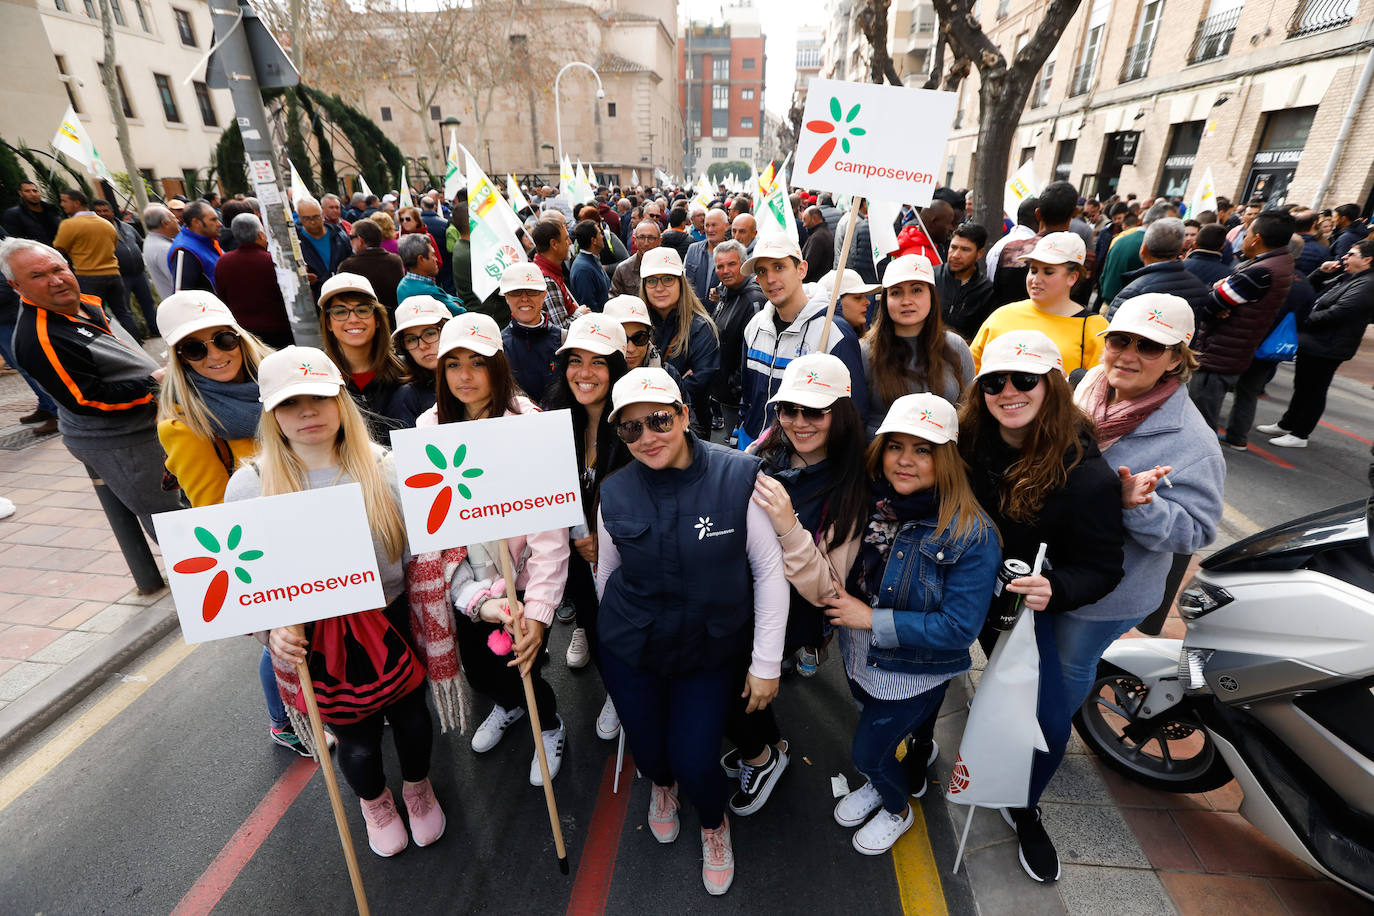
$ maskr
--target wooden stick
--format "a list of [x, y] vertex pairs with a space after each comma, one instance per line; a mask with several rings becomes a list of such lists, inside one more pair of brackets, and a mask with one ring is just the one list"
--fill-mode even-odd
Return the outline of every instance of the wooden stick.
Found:
[[313, 684], [306, 662], [300, 662], [295, 666], [307, 707], [314, 745], [327, 788], [338, 832], [345, 857], [359, 916], [370, 916], [357, 858], [343, 807], [340, 793], [316, 700]]
[[[544, 745], [542, 741], [542, 729], [530, 674], [526, 673], [521, 676], [533, 735], [536, 754], [539, 765], [560, 872], [565, 875], [569, 874], [569, 866]], [[502, 573], [506, 586], [506, 595], [508, 602], [515, 600], [516, 590], [514, 572], [508, 544], [503, 540], [498, 551]], [[517, 639], [523, 639], [524, 629], [522, 617], [514, 617], [514, 624]]]
[[834, 270], [832, 287], [828, 309], [820, 340], [818, 352], [827, 353], [828, 340], [832, 327], [841, 285], [842, 273], [846, 266], [853, 242], [858, 210], [862, 197], [853, 197], [851, 203], [846, 224], [846, 232], [839, 259]]

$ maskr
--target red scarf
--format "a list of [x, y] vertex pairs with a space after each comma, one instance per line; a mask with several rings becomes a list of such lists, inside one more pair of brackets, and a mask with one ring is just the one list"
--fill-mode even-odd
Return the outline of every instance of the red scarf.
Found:
[[1092, 368], [1080, 382], [1079, 389], [1084, 394], [1076, 399], [1081, 409], [1090, 416], [1096, 425], [1096, 438], [1099, 449], [1104, 452], [1120, 439], [1130, 433], [1174, 394], [1180, 383], [1176, 376], [1163, 377], [1149, 392], [1137, 398], [1109, 400], [1113, 390], [1108, 383], [1105, 368], [1100, 365]]
[[542, 254], [536, 254], [533, 259], [533, 263], [540, 268], [541, 272], [547, 279], [551, 279], [556, 283], [563, 300], [564, 307], [570, 319], [578, 307], [578, 304], [565, 283], [561, 266], [555, 264]]

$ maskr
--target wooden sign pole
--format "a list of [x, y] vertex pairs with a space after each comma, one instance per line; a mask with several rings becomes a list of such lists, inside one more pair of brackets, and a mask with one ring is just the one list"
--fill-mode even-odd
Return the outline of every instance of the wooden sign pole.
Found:
[[857, 216], [861, 198], [853, 197], [847, 217], [845, 237], [839, 259], [832, 274], [833, 280], [829, 303], [819, 345], [818, 352], [827, 353], [828, 339], [832, 329], [833, 320], [839, 296], [839, 290], [842, 284], [842, 273], [846, 266], [854, 239]]

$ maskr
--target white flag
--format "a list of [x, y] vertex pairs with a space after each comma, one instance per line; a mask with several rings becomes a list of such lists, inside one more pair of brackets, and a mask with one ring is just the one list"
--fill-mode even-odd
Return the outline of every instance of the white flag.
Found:
[[575, 191], [575, 177], [570, 159], [565, 154], [560, 161], [560, 169], [559, 196], [565, 199], [571, 205]]
[[639, 174], [637, 170], [632, 170], [630, 182], [632, 188], [637, 188], [640, 183]]
[[786, 172], [775, 173], [780, 180], [774, 181], [770, 190], [761, 202], [757, 210], [758, 233], [760, 237], [785, 233], [789, 236], [793, 242], [799, 244], [799, 234], [787, 191]]
[[450, 142], [447, 155], [444, 185], [444, 199], [450, 202], [461, 188], [464, 180], [455, 129], [450, 130]]
[[894, 202], [874, 200], [868, 200], [868, 216], [872, 257], [875, 268], [886, 257], [898, 250], [898, 242], [894, 224], [900, 213], [901, 205]]
[[113, 177], [104, 163], [74, 109], [69, 104], [61, 123], [50, 145], [57, 151], [65, 154], [82, 164], [89, 172], [97, 177], [113, 184]]
[[1004, 213], [1015, 222], [1020, 204], [1027, 199], [1039, 194], [1041, 186], [1036, 177], [1032, 160], [1022, 165], [1007, 183], [1004, 190]]
[[403, 164], [401, 176], [398, 205], [399, 208], [405, 208], [414, 206], [411, 195], [405, 166]]
[[506, 181], [506, 189], [510, 204], [514, 211], [518, 212], [531, 206], [529, 202], [525, 197], [519, 187], [514, 176], [508, 173]]
[[359, 190], [367, 197], [375, 196], [361, 173], [359, 173], [358, 178], [359, 186]]
[[514, 231], [521, 225], [513, 210], [482, 170], [470, 152], [463, 148], [467, 181], [471, 253], [472, 285], [474, 294], [480, 299], [485, 299], [499, 288], [499, 278], [504, 270], [513, 263], [526, 260], [524, 249]]
[[288, 164], [290, 172], [290, 198], [294, 209], [296, 204], [302, 199], [308, 197], [313, 197], [304, 184], [302, 179], [293, 163], [288, 158]]
[[1201, 181], [1194, 193], [1187, 214], [1191, 218], [1196, 219], [1198, 214], [1207, 210], [1216, 211], [1217, 207], [1214, 179], [1209, 165], [1204, 171]]

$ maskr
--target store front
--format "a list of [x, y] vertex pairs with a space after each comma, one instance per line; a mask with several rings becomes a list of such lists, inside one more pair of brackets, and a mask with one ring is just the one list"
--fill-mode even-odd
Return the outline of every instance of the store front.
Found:
[[1206, 121], [1182, 122], [1174, 126], [1168, 150], [1155, 196], [1182, 198], [1186, 195]]
[[1247, 179], [1242, 200], [1261, 198], [1268, 206], [1277, 207], [1285, 203], [1317, 110], [1316, 106], [1273, 112], [1267, 115], [1264, 130]]
[[1140, 137], [1140, 131], [1119, 131], [1107, 134], [1103, 147], [1101, 164], [1096, 175], [1095, 193], [1102, 199], [1117, 193], [1122, 166], [1134, 164]]

